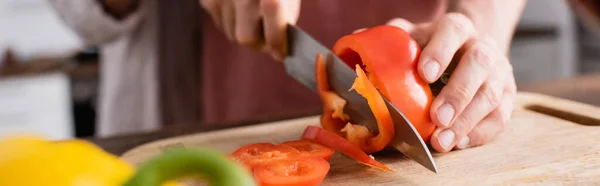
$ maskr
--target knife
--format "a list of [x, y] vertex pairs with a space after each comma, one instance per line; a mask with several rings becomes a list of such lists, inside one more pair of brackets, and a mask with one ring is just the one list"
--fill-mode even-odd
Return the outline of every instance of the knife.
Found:
[[[316, 92], [315, 65], [316, 56], [320, 53], [325, 56], [326, 69], [330, 86], [341, 97], [348, 102], [343, 111], [348, 114], [351, 120], [365, 126], [372, 131], [378, 131], [375, 118], [367, 102], [364, 98], [354, 91], [349, 91], [354, 81], [357, 76], [354, 71], [331, 51], [297, 26], [292, 25], [288, 25], [287, 30], [288, 54], [284, 60], [284, 64], [287, 74], [292, 77], [310, 89]], [[395, 132], [395, 136], [390, 146], [398, 150], [406, 156], [432, 171], [437, 173], [437, 168], [429, 150], [420, 136], [414, 127], [399, 109], [382, 96], [389, 110], [394, 123]]]

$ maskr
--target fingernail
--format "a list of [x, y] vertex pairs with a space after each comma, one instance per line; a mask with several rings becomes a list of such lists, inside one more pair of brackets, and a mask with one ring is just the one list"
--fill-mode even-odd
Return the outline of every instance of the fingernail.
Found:
[[424, 65], [424, 74], [426, 79], [430, 82], [434, 82], [437, 75], [439, 71], [440, 67], [439, 63], [434, 61], [430, 61]]
[[444, 149], [449, 149], [450, 146], [454, 140], [455, 136], [454, 132], [453, 131], [448, 129], [441, 132], [438, 137], [441, 145]]
[[440, 122], [444, 127], [448, 127], [450, 122], [454, 115], [454, 111], [455, 112], [451, 104], [445, 103], [447, 104], [444, 104], [439, 108], [437, 113], [438, 119]]
[[354, 33], [358, 33], [363, 31], [367, 29], [365, 28], [360, 28], [362, 29], [358, 29], [354, 31], [352, 32]]
[[465, 149], [469, 147], [469, 143], [470, 139], [468, 136], [463, 137], [458, 143], [457, 146], [459, 149]]

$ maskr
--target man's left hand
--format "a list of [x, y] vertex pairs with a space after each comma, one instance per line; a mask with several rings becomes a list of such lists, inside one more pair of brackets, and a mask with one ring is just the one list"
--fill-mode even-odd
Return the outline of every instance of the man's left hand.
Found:
[[[423, 49], [418, 62], [418, 68], [420, 76], [429, 83], [435, 82], [449, 66], [456, 66], [447, 83], [432, 103], [430, 113], [432, 121], [438, 127], [432, 137], [430, 143], [434, 149], [440, 152], [447, 152], [453, 149], [462, 149], [486, 144], [498, 134], [504, 130], [505, 125], [511, 116], [516, 95], [516, 86], [512, 66], [505, 53], [497, 46], [496, 41], [484, 33], [477, 31], [470, 19], [460, 13], [448, 13], [442, 18], [433, 22], [418, 24], [413, 24], [403, 19], [393, 19], [387, 24], [399, 27], [410, 33]], [[449, 65], [454, 58], [457, 64]]]

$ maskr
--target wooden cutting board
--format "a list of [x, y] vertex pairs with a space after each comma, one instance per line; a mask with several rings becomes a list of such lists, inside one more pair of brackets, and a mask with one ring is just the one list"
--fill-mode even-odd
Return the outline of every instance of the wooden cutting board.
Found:
[[[386, 152], [373, 155], [376, 159], [395, 170], [395, 172], [386, 172], [364, 166], [338, 152], [331, 160], [331, 169], [322, 185], [439, 185], [443, 184], [456, 185], [521, 184], [600, 184], [600, 108], [585, 104], [534, 93], [519, 92], [514, 112], [510, 122], [503, 133], [484, 146], [445, 153], [439, 153], [432, 151], [439, 173], [434, 173], [405, 157], [398, 152]], [[245, 144], [260, 142], [278, 143], [299, 138], [307, 125], [319, 125], [318, 116], [310, 117], [276, 122], [176, 137], [157, 141], [139, 146], [123, 154], [122, 159], [135, 164], [170, 147], [181, 147], [206, 146], [213, 147], [228, 153]]]

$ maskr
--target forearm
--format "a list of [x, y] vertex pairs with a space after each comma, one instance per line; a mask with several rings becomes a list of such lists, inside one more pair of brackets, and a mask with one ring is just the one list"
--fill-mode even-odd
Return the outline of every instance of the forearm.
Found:
[[487, 34], [495, 39], [498, 44], [498, 46], [503, 52], [507, 54], [514, 31], [525, 6], [526, 0], [450, 0], [449, 12], [459, 12], [471, 19], [480, 34]]

